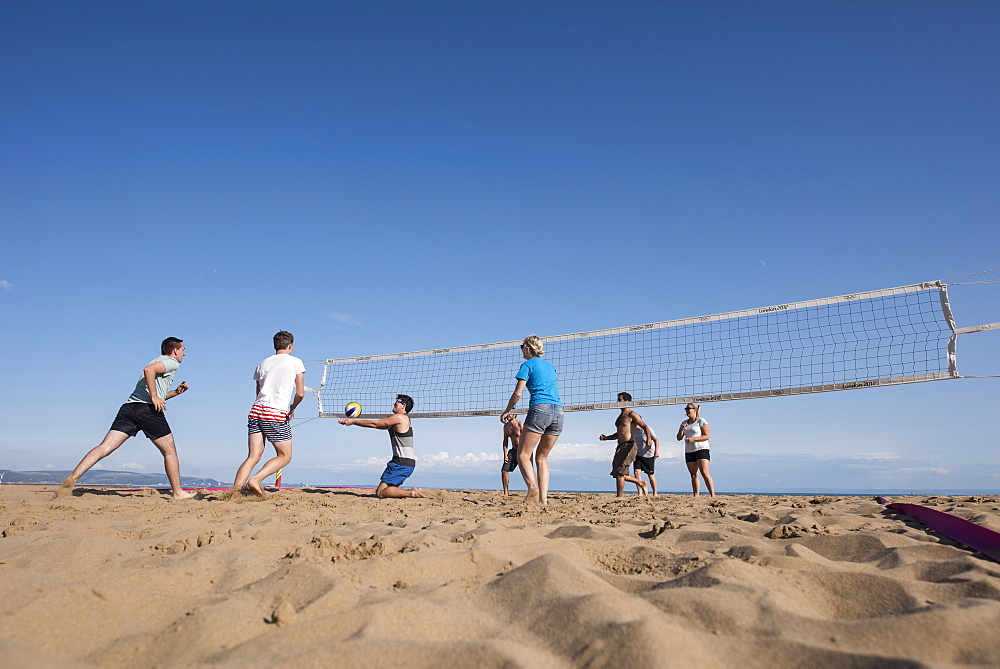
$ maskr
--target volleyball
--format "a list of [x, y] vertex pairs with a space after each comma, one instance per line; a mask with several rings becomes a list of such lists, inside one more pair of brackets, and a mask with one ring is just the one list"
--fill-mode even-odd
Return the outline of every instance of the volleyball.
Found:
[[356, 402], [351, 402], [346, 405], [344, 413], [349, 418], [354, 418], [358, 416], [362, 413], [362, 408], [360, 404]]

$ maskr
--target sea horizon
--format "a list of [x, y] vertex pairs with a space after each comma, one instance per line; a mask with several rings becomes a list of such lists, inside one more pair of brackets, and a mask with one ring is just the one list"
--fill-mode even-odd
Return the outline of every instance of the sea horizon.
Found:
[[[716, 490], [719, 495], [807, 496], [812, 495], [864, 496], [935, 495], [999, 495], [1000, 489], [990, 488], [934, 488], [924, 487], [902, 488], [857, 488], [802, 486], [801, 487]], [[165, 474], [92, 469], [81, 478], [76, 487], [137, 489], [142, 488], [166, 488], [168, 484]], [[60, 485], [69, 474], [69, 470], [37, 470], [19, 471], [0, 468], [0, 485]], [[373, 482], [308, 482], [283, 480], [281, 489], [319, 488], [354, 489], [374, 489]], [[208, 477], [182, 476], [181, 483], [183, 488], [226, 489], [232, 486], [232, 482]], [[501, 491], [500, 485], [439, 485], [427, 484], [416, 487], [432, 490], [467, 491]], [[614, 487], [604, 489], [551, 487], [552, 493], [590, 493], [594, 494], [615, 493]], [[521, 481], [511, 482], [511, 494], [516, 495], [526, 492]], [[670, 489], [658, 491], [665, 495], [690, 495], [690, 490]], [[274, 478], [268, 477], [265, 488], [275, 489]], [[626, 487], [626, 494], [636, 494], [633, 484]]]

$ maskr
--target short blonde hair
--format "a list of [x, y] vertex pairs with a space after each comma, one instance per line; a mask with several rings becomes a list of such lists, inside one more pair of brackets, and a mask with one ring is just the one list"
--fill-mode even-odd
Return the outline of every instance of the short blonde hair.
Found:
[[544, 348], [542, 340], [537, 336], [532, 334], [526, 337], [523, 341], [521, 345], [522, 348], [526, 347], [532, 355], [534, 357], [540, 356], [544, 354]]

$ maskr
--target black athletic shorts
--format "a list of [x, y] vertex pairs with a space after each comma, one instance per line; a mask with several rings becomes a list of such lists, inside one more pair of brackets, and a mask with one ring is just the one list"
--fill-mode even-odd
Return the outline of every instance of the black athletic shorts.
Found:
[[641, 456], [636, 456], [634, 464], [635, 468], [648, 475], [653, 475], [655, 468], [655, 457], [651, 456], [647, 457]]
[[685, 453], [685, 462], [695, 462], [699, 460], [710, 460], [710, 450], [706, 448], [707, 449], [701, 449], [691, 452]]
[[507, 453], [508, 460], [501, 462], [501, 471], [512, 472], [518, 468], [518, 464], [517, 451], [514, 449], [509, 449]]
[[147, 438], [154, 440], [170, 434], [171, 430], [163, 412], [158, 412], [152, 404], [136, 402], [129, 402], [122, 405], [110, 429], [125, 433], [132, 437], [136, 436], [141, 429]]

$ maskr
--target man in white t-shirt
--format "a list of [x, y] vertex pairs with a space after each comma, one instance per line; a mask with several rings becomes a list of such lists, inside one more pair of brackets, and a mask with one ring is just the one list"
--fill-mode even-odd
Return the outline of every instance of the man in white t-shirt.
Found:
[[643, 472], [649, 480], [649, 494], [655, 497], [659, 493], [655, 476], [655, 460], [660, 457], [659, 448], [659, 441], [654, 432], [650, 429], [648, 439], [646, 433], [642, 428], [636, 427], [633, 431], [633, 437], [636, 444], [637, 454], [633, 465], [635, 478], [640, 479]]
[[[292, 451], [292, 438], [290, 421], [294, 416], [295, 409], [304, 397], [304, 363], [292, 354], [295, 338], [288, 331], [280, 331], [273, 336], [275, 354], [263, 360], [257, 367], [254, 374], [257, 396], [248, 416], [248, 456], [238, 469], [232, 490], [241, 492], [245, 485], [255, 494], [263, 496], [264, 492], [261, 483], [266, 477], [276, 473], [291, 461]], [[265, 448], [265, 437], [275, 448], [276, 456], [265, 463], [254, 477], [249, 476], [262, 456]]]

